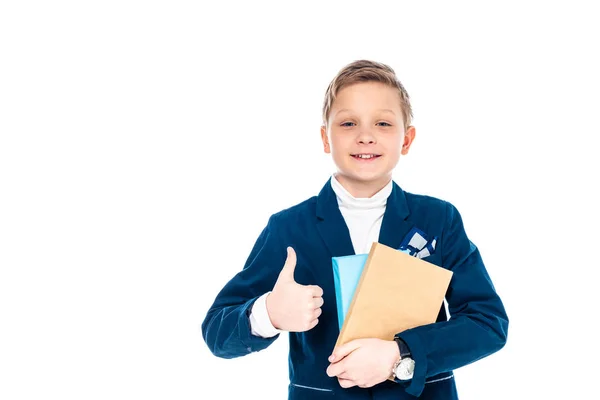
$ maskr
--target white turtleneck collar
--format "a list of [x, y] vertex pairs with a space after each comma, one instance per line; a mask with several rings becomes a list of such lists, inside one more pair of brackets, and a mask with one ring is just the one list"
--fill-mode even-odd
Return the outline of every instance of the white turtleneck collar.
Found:
[[346, 190], [336, 178], [333, 174], [331, 180], [331, 186], [336, 195], [339, 207], [347, 209], [374, 209], [386, 206], [387, 200], [393, 189], [393, 182], [392, 180], [378, 192], [369, 198], [356, 198]]

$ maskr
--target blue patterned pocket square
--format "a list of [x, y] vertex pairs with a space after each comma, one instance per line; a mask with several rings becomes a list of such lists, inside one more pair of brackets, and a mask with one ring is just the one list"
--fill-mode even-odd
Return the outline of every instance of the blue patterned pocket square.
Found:
[[434, 254], [437, 241], [437, 237], [435, 237], [431, 240], [429, 240], [427, 235], [422, 231], [415, 227], [413, 227], [409, 233], [405, 237], [398, 250], [399, 250], [416, 257], [420, 259], [427, 257]]

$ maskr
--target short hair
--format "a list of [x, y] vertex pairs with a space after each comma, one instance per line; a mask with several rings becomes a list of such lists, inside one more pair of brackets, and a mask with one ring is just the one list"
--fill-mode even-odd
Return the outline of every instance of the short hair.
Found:
[[347, 65], [341, 69], [333, 79], [326, 90], [322, 113], [323, 123], [326, 127], [333, 102], [340, 90], [355, 83], [372, 81], [382, 83], [398, 90], [400, 100], [400, 104], [404, 122], [406, 128], [411, 125], [413, 114], [409, 96], [403, 85], [398, 79], [394, 70], [388, 65], [378, 62], [367, 60], [357, 60]]

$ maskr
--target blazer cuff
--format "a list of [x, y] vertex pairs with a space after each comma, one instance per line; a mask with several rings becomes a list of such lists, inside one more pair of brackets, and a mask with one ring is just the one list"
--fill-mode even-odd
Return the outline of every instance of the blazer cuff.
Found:
[[245, 348], [245, 352], [248, 353], [259, 351], [265, 349], [279, 337], [279, 334], [269, 338], [264, 338], [253, 335], [251, 331], [249, 315], [254, 304], [258, 298], [258, 296], [246, 302], [243, 306], [239, 316], [238, 325], [238, 335], [242, 344]]
[[418, 335], [412, 330], [408, 330], [395, 335], [399, 338], [404, 341], [410, 350], [411, 356], [415, 363], [415, 367], [413, 377], [405, 388], [406, 392], [416, 397], [419, 397], [424, 389], [427, 371], [427, 363], [426, 350]]

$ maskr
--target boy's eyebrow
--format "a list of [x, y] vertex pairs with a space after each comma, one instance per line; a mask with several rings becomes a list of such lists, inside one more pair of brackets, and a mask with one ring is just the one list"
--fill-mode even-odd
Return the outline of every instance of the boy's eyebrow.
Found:
[[[395, 115], [395, 112], [393, 110], [389, 109], [380, 109], [376, 111], [378, 111], [389, 112]], [[341, 109], [336, 112], [336, 115], [343, 112], [351, 112], [351, 110], [347, 109]]]

